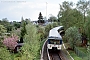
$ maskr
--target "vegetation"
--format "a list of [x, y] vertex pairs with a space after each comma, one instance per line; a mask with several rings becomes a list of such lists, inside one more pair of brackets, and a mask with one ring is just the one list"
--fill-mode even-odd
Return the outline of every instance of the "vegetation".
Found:
[[85, 18], [86, 14], [88, 11], [90, 6], [88, 5], [90, 5], [90, 1], [83, 0], [79, 0], [77, 3], [77, 9], [82, 12], [83, 16], [84, 23], [86, 19]]
[[59, 26], [57, 22], [54, 22], [54, 23], [46, 25], [45, 30], [45, 37], [47, 37], [49, 33], [50, 30], [55, 27]]
[[2, 34], [5, 33], [7, 31], [5, 27], [2, 25], [0, 25], [0, 36], [4, 35]]
[[6, 29], [3, 25], [0, 25], [0, 45], [1, 47], [3, 43], [2, 42], [4, 38], [4, 32], [5, 34], [7, 30]]
[[57, 17], [56, 17], [52, 15], [51, 15], [48, 20], [50, 22], [58, 22]]
[[9, 51], [4, 47], [5, 48], [1, 47], [0, 48], [0, 60], [12, 60], [11, 57], [12, 57]]
[[38, 29], [37, 34], [39, 34], [39, 35], [41, 39], [40, 38], [41, 42], [45, 37], [45, 28], [41, 26], [39, 26], [38, 28], [37, 26], [37, 31]]
[[77, 28], [75, 27], [71, 27], [67, 29], [65, 33], [65, 36], [70, 45], [70, 46], [74, 51], [74, 46], [78, 45], [79, 44], [80, 46], [79, 40], [80, 42], [81, 36]]
[[75, 53], [74, 51], [69, 50], [70, 55], [72, 56], [74, 60], [82, 60], [82, 58], [78, 57]]
[[23, 53], [21, 54], [23, 54], [22, 57], [22, 58], [25, 57], [23, 60], [29, 60], [38, 59], [37, 56], [39, 55], [40, 47], [40, 43], [41, 39], [40, 41], [40, 36], [41, 35], [37, 34], [37, 28], [33, 25], [31, 23], [27, 25], [26, 24], [26, 28], [27, 34], [25, 35], [24, 42], [24, 46], [22, 48]]
[[23, 24], [21, 29], [20, 38], [20, 42], [23, 43], [23, 39], [25, 34], [26, 34], [26, 30], [25, 25], [26, 27], [26, 22], [24, 21], [22, 21]]
[[[74, 50], [74, 46], [78, 45], [77, 46], [79, 47], [80, 46], [79, 43], [80, 45], [82, 41], [81, 38], [83, 38], [82, 34], [85, 34], [86, 37], [88, 37], [88, 41], [89, 41], [90, 41], [90, 33], [89, 35], [90, 31], [90, 25], [89, 27], [90, 22], [89, 24], [90, 18], [90, 11], [89, 6], [90, 8], [89, 4], [90, 6], [90, 1], [83, 0], [79, 0], [76, 4], [77, 5], [73, 4], [73, 2], [64, 1], [62, 4], [58, 4], [60, 5], [60, 10], [58, 14], [58, 19], [60, 22], [64, 27], [66, 31], [65, 32], [64, 40], [66, 40], [66, 42], [70, 44], [69, 48], [70, 46], [73, 50], [74, 53], [75, 51]], [[88, 58], [90, 50], [89, 44], [90, 45], [89, 42], [88, 43], [88, 45], [87, 43], [84, 45], [87, 45], [85, 46], [81, 48], [85, 48], [87, 50], [85, 50], [87, 55], [88, 52], [88, 56], [86, 58], [88, 59], [83, 59], [85, 60], [89, 59]], [[83, 49], [78, 49], [81, 51], [83, 51]], [[80, 59], [76, 58], [74, 59], [78, 60]], [[75, 6], [77, 7], [72, 7]], [[86, 46], [88, 46], [87, 48]], [[72, 53], [71, 54], [72, 56]]]
[[14, 50], [18, 43], [17, 44], [18, 39], [19, 41], [18, 36], [10, 36], [12, 37], [4, 38], [3, 43], [8, 49]]
[[71, 1], [70, 3], [65, 1], [61, 4], [63, 5], [60, 5], [60, 10], [58, 14], [58, 17], [60, 21], [65, 28], [65, 30], [68, 28], [73, 26], [82, 27], [83, 21], [83, 16], [81, 12], [76, 9], [77, 8], [72, 9], [73, 3]]
[[43, 17], [40, 11], [39, 15], [38, 20], [39, 18], [38, 23], [45, 23], [44, 19], [43, 21]]
[[87, 35], [90, 41], [90, 33], [89, 35], [90, 31], [90, 11], [89, 14], [87, 17], [87, 21], [84, 25], [85, 32]]

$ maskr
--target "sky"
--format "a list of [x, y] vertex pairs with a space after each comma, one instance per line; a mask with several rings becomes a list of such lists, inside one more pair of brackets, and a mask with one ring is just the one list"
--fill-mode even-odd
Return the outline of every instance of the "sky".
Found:
[[56, 17], [57, 17], [57, 15], [59, 11], [59, 3], [60, 5], [63, 1], [67, 1], [71, 2], [71, 1], [75, 3], [79, 0], [0, 0], [0, 20], [3, 20], [1, 19], [6, 18], [10, 21], [21, 21], [21, 17], [23, 17], [25, 20], [26, 18], [29, 19], [29, 17], [31, 21], [35, 21], [38, 20], [39, 13], [41, 12], [43, 17], [47, 17], [47, 19], [52, 15]]

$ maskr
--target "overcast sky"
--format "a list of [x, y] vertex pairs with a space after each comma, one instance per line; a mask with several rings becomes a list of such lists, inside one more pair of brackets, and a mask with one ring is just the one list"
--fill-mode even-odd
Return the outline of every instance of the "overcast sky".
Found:
[[[57, 17], [57, 16], [59, 9], [59, 3], [60, 5], [63, 1], [67, 1], [71, 2], [71, 1], [75, 3], [79, 0], [0, 0], [0, 19], [5, 18], [6, 18], [10, 21], [21, 21], [21, 19], [22, 15], [24, 19], [29, 18], [33, 21], [36, 20], [38, 20], [38, 16], [41, 11], [42, 14], [44, 18], [46, 15], [46, 4], [47, 6], [47, 18], [52, 14], [53, 15]], [[46, 3], [47, 1], [47, 5]]]

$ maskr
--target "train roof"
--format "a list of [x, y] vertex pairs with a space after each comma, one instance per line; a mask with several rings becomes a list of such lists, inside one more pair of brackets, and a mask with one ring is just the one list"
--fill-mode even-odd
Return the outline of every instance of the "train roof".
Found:
[[63, 38], [61, 36], [56, 29], [51, 29], [49, 32], [49, 39], [54, 38], [59, 39], [59, 40]]
[[58, 30], [64, 26], [59, 26], [52, 29]]

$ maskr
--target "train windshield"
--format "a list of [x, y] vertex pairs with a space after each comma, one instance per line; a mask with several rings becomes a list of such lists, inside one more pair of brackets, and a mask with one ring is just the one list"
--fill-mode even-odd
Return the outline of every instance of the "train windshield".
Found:
[[49, 44], [61, 44], [62, 42], [62, 40], [61, 40], [49, 39]]

